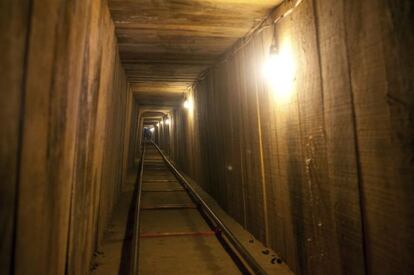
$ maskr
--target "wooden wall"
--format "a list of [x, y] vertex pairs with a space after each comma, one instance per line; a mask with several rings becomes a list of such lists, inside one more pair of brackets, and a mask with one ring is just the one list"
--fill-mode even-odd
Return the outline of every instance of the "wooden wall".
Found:
[[137, 156], [139, 156], [139, 152], [138, 152], [140, 149], [138, 141], [139, 137], [138, 135], [139, 131], [138, 127], [139, 125], [139, 108], [137, 103], [135, 99], [133, 99], [133, 101], [131, 109], [131, 117], [129, 131], [129, 143], [128, 148], [129, 146], [128, 153], [128, 168], [129, 170], [133, 170], [136, 165], [135, 159], [136, 161]]
[[[281, 46], [289, 46], [296, 64], [296, 71], [292, 94], [288, 100], [278, 99], [262, 77], [261, 68], [267, 57], [273, 30], [269, 27], [257, 33], [247, 44], [208, 72], [192, 91], [195, 107], [192, 119], [182, 109], [177, 117], [183, 126], [176, 134], [185, 140], [177, 143], [176, 161], [183, 170], [198, 182], [237, 220], [258, 238], [277, 251], [297, 274], [414, 274], [414, 268], [414, 115], [414, 32], [414, 9], [412, 1], [370, 0], [305, 0], [294, 12], [277, 24], [275, 34]], [[272, 15], [274, 19], [289, 8], [288, 3], [278, 8]]]
[[18, 175], [21, 132], [21, 127], [20, 123], [22, 114], [22, 92], [24, 84], [25, 50], [28, 36], [27, 27], [29, 20], [29, 2], [25, 0], [14, 1], [0, 1], [0, 51], [2, 56], [0, 60], [0, 81], [2, 89], [0, 93], [0, 127], [1, 131], [0, 138], [0, 234], [0, 274], [8, 274], [12, 267], [12, 256], [14, 249], [14, 233]]
[[1, 161], [0, 224], [1, 231], [0, 274], [85, 274], [89, 272], [91, 259], [99, 244], [113, 207], [118, 195], [121, 181], [125, 115], [128, 87], [125, 74], [120, 64], [113, 25], [106, 1], [40, 1], [21, 0], [17, 1], [2, 1], [0, 6], [1, 20], [0, 44], [3, 57], [0, 62], [2, 91], [1, 96]]

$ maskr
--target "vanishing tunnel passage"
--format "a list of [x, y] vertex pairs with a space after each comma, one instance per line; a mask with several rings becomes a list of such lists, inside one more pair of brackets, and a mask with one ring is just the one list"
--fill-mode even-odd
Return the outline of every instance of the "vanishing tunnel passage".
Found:
[[413, 275], [414, 269], [414, 0], [26, 0], [0, 0], [0, 274], [22, 275], [137, 274], [190, 274]]

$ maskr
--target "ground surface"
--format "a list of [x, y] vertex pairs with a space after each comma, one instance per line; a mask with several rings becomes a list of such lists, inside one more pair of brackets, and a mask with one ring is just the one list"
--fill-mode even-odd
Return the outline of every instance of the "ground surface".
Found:
[[[140, 274], [241, 274], [240, 270], [218, 240], [187, 194], [164, 164], [160, 156], [153, 148], [149, 148], [147, 152], [143, 178], [140, 231], [141, 232], [139, 257]], [[96, 257], [93, 274], [123, 274], [127, 272], [126, 268], [129, 264], [129, 253], [128, 248], [131, 238], [127, 225], [133, 191], [131, 188], [122, 194], [113, 216], [111, 223], [107, 230], [101, 254]], [[256, 259], [265, 269], [270, 274], [292, 274], [284, 263], [271, 262], [277, 255], [271, 251], [263, 253], [266, 249], [237, 223], [223, 212], [209, 196], [193, 183], [197, 190], [219, 216], [231, 229]], [[129, 179], [131, 186], [134, 181]]]

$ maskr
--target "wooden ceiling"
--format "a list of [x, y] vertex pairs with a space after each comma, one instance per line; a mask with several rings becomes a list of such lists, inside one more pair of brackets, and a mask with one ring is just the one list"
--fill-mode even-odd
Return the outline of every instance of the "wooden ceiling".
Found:
[[151, 107], [149, 106], [158, 107], [173, 107], [179, 105], [181, 105], [184, 99], [183, 95], [177, 92], [167, 92], [163, 91], [153, 92], [141, 92], [137, 91], [134, 96], [136, 103], [140, 106], [144, 106]]
[[110, 0], [110, 8], [115, 25], [118, 39], [121, 58], [129, 80], [134, 86], [134, 90], [138, 92], [172, 92], [183, 93], [197, 77], [200, 73], [216, 62], [218, 57], [266, 17], [283, 0]]

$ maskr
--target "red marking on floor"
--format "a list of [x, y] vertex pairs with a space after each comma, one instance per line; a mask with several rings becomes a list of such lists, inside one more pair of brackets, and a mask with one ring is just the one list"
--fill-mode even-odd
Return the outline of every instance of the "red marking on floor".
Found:
[[173, 189], [157, 190], [151, 190], [147, 189], [149, 190], [142, 190], [142, 192], [182, 192], [186, 190], [184, 189]]
[[141, 233], [140, 236], [142, 238], [149, 238], [166, 237], [170, 237], [189, 236], [214, 236], [216, 232], [212, 231], [202, 231], [200, 232], [151, 232]]
[[156, 205], [150, 206], [152, 205], [143, 206], [142, 205], [141, 210], [152, 210], [171, 209], [196, 209], [197, 207], [196, 205], [192, 204], [164, 204], [162, 205]]

